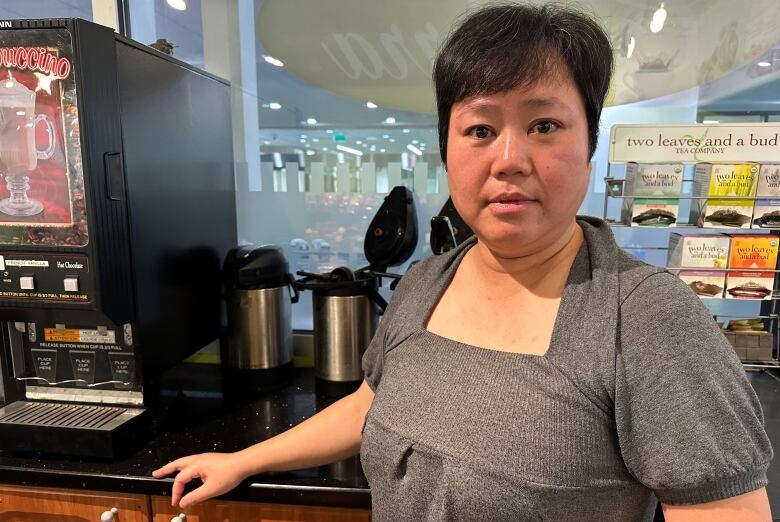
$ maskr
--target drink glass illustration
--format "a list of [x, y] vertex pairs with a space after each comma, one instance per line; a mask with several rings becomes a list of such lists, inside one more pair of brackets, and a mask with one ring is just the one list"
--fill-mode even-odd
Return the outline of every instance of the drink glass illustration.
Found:
[[[0, 201], [0, 211], [6, 215], [23, 217], [36, 215], [43, 211], [43, 204], [39, 201], [30, 198], [27, 193], [30, 187], [29, 176], [36, 168], [38, 159], [47, 159], [52, 156], [54, 148], [54, 129], [51, 120], [44, 115], [35, 115], [35, 92], [16, 80], [9, 71], [7, 80], [0, 80], [0, 174], [5, 180], [10, 196]], [[49, 137], [47, 147], [43, 150], [37, 150], [34, 130], [39, 123], [44, 123]]]

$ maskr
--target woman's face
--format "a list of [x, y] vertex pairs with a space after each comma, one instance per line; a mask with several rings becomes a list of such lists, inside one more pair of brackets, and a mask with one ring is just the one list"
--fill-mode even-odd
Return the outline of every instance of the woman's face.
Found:
[[571, 227], [588, 186], [590, 170], [587, 118], [581, 97], [568, 74], [559, 74], [533, 85], [495, 94], [468, 98], [452, 106], [447, 147], [447, 161], [449, 188], [455, 207], [483, 244], [500, 257], [518, 257], [536, 252], [555, 241]]

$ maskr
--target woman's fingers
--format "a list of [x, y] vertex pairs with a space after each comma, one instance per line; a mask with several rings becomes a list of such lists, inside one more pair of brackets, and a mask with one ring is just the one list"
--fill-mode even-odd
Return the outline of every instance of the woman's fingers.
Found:
[[185, 488], [185, 485], [191, 481], [192, 479], [200, 476], [198, 471], [193, 467], [186, 467], [180, 471], [175, 478], [172, 488], [171, 506], [176, 506], [180, 501]]
[[158, 478], [162, 478], [187, 466], [192, 460], [193, 456], [187, 456], [189, 457], [184, 457], [171, 462], [152, 472], [153, 477]]
[[206, 481], [203, 485], [190, 492], [179, 500], [179, 508], [185, 509], [194, 504], [198, 503], [215, 496], [219, 493], [211, 490], [215, 489]]

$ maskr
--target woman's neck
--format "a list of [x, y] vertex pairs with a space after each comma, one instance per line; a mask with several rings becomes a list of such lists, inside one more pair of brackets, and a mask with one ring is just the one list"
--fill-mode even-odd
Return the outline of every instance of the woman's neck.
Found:
[[473, 276], [484, 285], [492, 287], [506, 283], [509, 278], [529, 289], [542, 286], [549, 275], [559, 273], [564, 270], [568, 274], [569, 269], [583, 241], [583, 231], [575, 221], [561, 234], [554, 240], [536, 252], [516, 257], [500, 257], [490, 250], [488, 246], [481, 242], [477, 243], [468, 254], [471, 260], [469, 264], [474, 272]]

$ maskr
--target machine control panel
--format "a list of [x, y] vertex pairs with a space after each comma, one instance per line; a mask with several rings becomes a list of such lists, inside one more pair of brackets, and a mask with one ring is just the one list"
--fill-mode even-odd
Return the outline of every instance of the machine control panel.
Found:
[[88, 257], [84, 255], [60, 253], [33, 253], [0, 251], [0, 301], [7, 299], [29, 301], [29, 300], [55, 302], [79, 302], [84, 303], [92, 301], [94, 292], [92, 274]]

